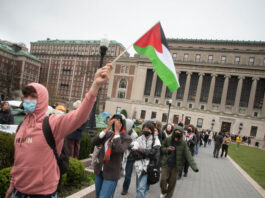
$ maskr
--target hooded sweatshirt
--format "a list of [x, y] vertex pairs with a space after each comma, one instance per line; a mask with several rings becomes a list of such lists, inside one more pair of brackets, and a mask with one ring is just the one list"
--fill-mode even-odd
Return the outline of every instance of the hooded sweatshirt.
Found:
[[[37, 105], [35, 111], [31, 114], [26, 115], [22, 124], [16, 135], [14, 143], [15, 149], [14, 166], [11, 172], [12, 179], [11, 180], [11, 184], [19, 191], [24, 194], [29, 194], [48, 195], [53, 193], [56, 191], [60, 176], [60, 172], [53, 152], [47, 143], [43, 133], [42, 126], [43, 121], [46, 116], [46, 112], [48, 108], [48, 92], [45, 87], [37, 83], [32, 83], [28, 85], [34, 87], [37, 93]], [[49, 122], [56, 144], [58, 154], [60, 155], [65, 137], [73, 131], [80, 127], [87, 119], [97, 97], [88, 92], [80, 108], [67, 114], [61, 115], [53, 115], [49, 117]]]

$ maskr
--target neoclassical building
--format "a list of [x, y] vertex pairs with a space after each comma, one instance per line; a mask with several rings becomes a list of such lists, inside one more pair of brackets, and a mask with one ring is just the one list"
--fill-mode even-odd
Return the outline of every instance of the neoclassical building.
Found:
[[[138, 55], [121, 58], [116, 64], [110, 80], [105, 110], [111, 113], [115, 113], [119, 109], [125, 109], [131, 118], [148, 120], [154, 118], [160, 120], [164, 123], [169, 119], [169, 122], [176, 123], [182, 120], [186, 125], [190, 123], [202, 129], [212, 129], [215, 131], [227, 130], [232, 134], [239, 134], [243, 136], [253, 136], [259, 139], [263, 139], [265, 132], [265, 99], [264, 95], [265, 87], [265, 42], [257, 41], [237, 41], [215, 40], [175, 39], [167, 39], [175, 64], [176, 71], [179, 78], [180, 88], [176, 91], [171, 93], [156, 74], [150, 61], [145, 57]], [[167, 119], [169, 105], [168, 101], [172, 102], [169, 118]]]

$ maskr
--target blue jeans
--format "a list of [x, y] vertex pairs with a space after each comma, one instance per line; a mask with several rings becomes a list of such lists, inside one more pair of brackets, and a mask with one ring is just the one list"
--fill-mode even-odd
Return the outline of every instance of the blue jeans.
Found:
[[195, 153], [193, 154], [198, 155], [200, 144], [196, 144], [195, 149]]
[[96, 194], [96, 198], [112, 198], [116, 188], [117, 184], [117, 180], [106, 180], [103, 178], [103, 174], [101, 170], [100, 174], [95, 176], [95, 180]]
[[123, 185], [123, 191], [126, 191], [127, 192], [129, 188], [131, 180], [131, 177], [133, 169], [134, 161], [127, 161], [126, 167], [125, 170], [125, 177]]
[[[17, 194], [19, 193], [15, 188], [11, 196], [11, 198], [19, 198], [19, 196]], [[57, 198], [57, 193], [55, 192], [54, 194], [49, 197], [51, 198]], [[24, 198], [30, 198], [30, 196], [25, 196], [24, 194]], [[22, 196], [23, 196], [23, 195], [22, 194]]]
[[136, 198], [145, 198], [147, 190], [149, 190], [149, 184], [147, 182], [147, 174], [142, 174], [139, 178], [137, 174], [136, 173], [136, 188], [137, 194]]
[[212, 139], [208, 139], [208, 145], [212, 145], [211, 144]]

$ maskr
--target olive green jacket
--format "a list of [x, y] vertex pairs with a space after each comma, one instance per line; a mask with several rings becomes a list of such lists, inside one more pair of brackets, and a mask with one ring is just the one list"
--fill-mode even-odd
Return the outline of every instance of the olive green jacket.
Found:
[[[198, 172], [198, 169], [196, 164], [192, 156], [188, 146], [186, 142], [182, 139], [177, 142], [175, 153], [176, 151], [176, 165], [177, 171], [180, 171], [184, 165], [185, 159], [186, 159], [188, 163], [195, 172]], [[172, 137], [168, 137], [163, 143], [161, 148], [162, 156], [162, 166], [166, 166], [168, 161], [169, 155], [170, 157], [171, 152], [175, 152], [173, 151], [168, 151], [168, 147], [171, 146], [172, 146]]]

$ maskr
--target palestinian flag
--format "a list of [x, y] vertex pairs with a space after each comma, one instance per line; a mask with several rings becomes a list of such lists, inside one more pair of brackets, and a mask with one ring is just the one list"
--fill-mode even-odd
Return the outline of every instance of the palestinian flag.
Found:
[[134, 44], [134, 49], [140, 54], [145, 56], [149, 58], [153, 65], [156, 72], [159, 77], [166, 85], [171, 92], [172, 92], [179, 88], [179, 82], [176, 73], [174, 64], [171, 53], [170, 53], [166, 39], [162, 28], [160, 22], [159, 22], [146, 33], [137, 41]]

